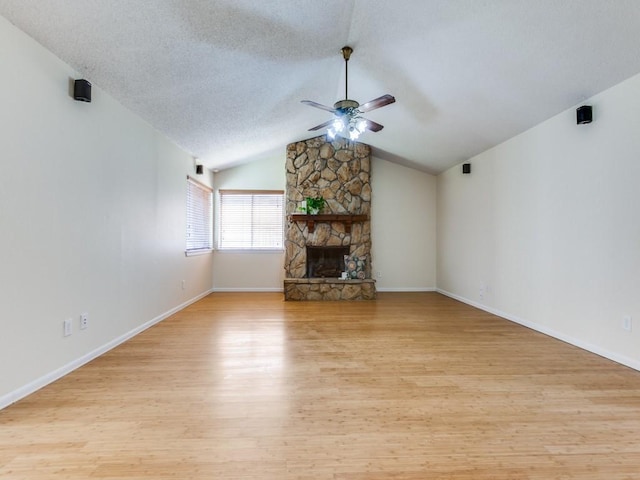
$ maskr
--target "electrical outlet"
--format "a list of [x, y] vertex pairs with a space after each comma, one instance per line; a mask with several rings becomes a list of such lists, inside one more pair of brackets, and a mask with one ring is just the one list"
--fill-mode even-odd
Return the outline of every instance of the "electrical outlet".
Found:
[[185, 290], [186, 286], [186, 281], [184, 280], [181, 281], [181, 286], [182, 290]]
[[376, 278], [380, 279], [382, 276], [381, 272], [380, 271], [376, 271]]
[[80, 329], [84, 329], [88, 328], [88, 313], [84, 313], [80, 314]]
[[632, 330], [632, 317], [628, 315], [627, 315], [623, 317], [622, 322], [622, 329], [626, 331], [631, 332]]
[[63, 323], [63, 336], [67, 337], [71, 335], [72, 333], [72, 319], [68, 318], [70, 319], [65, 319]]

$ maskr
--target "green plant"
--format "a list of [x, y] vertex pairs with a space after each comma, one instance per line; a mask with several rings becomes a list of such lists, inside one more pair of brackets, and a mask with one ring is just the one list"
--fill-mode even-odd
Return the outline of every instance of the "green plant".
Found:
[[305, 213], [309, 214], [313, 214], [318, 213], [325, 207], [326, 201], [320, 196], [315, 197], [306, 197], [305, 202], [307, 206], [299, 207], [299, 210]]

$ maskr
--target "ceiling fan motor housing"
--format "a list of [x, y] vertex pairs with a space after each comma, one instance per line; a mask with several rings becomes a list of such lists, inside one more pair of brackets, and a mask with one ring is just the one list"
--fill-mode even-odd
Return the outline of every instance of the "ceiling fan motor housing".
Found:
[[339, 114], [343, 115], [344, 114], [350, 114], [358, 109], [359, 103], [353, 100], [345, 99], [346, 100], [341, 100], [335, 103], [334, 106], [335, 110], [337, 110]]

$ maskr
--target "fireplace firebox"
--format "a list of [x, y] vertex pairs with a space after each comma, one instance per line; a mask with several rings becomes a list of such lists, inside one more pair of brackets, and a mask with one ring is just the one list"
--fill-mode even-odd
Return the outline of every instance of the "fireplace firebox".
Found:
[[306, 273], [307, 278], [339, 278], [344, 270], [344, 256], [349, 254], [349, 246], [307, 246], [306, 249], [307, 256]]

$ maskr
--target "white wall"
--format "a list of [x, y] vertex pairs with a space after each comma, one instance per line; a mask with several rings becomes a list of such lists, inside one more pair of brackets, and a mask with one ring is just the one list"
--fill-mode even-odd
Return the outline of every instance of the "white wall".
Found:
[[[438, 288], [455, 297], [636, 368], [640, 368], [640, 191], [637, 184], [640, 176], [640, 74], [590, 99], [594, 112], [594, 123], [577, 126], [573, 108], [472, 159], [472, 174], [463, 176], [458, 165], [438, 177]], [[632, 333], [621, 329], [622, 317], [631, 314], [634, 323]]]
[[[284, 279], [284, 251], [260, 252], [236, 252], [215, 250], [214, 254], [213, 271], [213, 285], [214, 291], [282, 291]], [[216, 197], [219, 190], [231, 189], [260, 190], [285, 190], [285, 164], [286, 146], [282, 148], [282, 156], [259, 160], [215, 173], [215, 181]]]
[[376, 288], [380, 291], [425, 291], [434, 290], [436, 286], [436, 177], [432, 175], [373, 157], [372, 165], [372, 217], [371, 221], [372, 235], [372, 273], [376, 280]]
[[[185, 258], [185, 209], [186, 175], [193, 172], [193, 159], [94, 85], [92, 103], [75, 102], [69, 95], [70, 78], [79, 78], [75, 71], [0, 17], [0, 55], [3, 73], [0, 77], [0, 233], [0, 408], [65, 373], [184, 304], [211, 289], [212, 255]], [[62, 325], [65, 318], [73, 319], [73, 335], [64, 338]], [[79, 314], [89, 313], [89, 329], [79, 331]]]
[[[382, 291], [426, 291], [435, 289], [436, 255], [436, 178], [435, 176], [373, 157], [372, 164], [372, 261], [373, 272], [379, 271], [381, 276], [377, 280], [377, 288]], [[214, 255], [214, 291], [282, 291], [284, 278], [284, 252], [257, 253], [236, 253], [216, 251]], [[285, 189], [285, 149], [281, 157], [254, 162], [219, 172], [215, 176], [215, 189]]]

